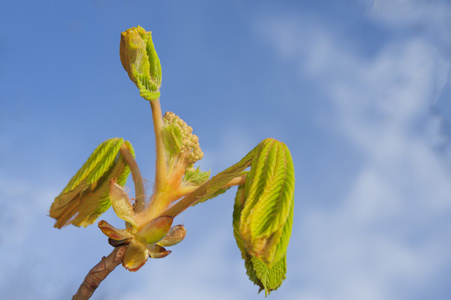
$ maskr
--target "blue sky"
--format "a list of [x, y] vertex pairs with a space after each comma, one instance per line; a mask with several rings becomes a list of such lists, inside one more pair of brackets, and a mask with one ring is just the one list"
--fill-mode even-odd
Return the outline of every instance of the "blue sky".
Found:
[[[296, 170], [296, 182], [294, 227], [288, 253], [287, 281], [269, 298], [310, 300], [345, 299], [385, 300], [448, 299], [451, 292], [448, 280], [451, 270], [451, 104], [450, 50], [451, 46], [451, 2], [442, 0], [308, 1], [230, 1], [219, 3], [208, 1], [45, 1], [1, 1], [0, 11], [0, 160], [0, 291], [5, 299], [69, 299], [89, 269], [112, 250], [96, 225], [80, 229], [72, 226], [59, 230], [53, 228], [54, 221], [47, 216], [52, 201], [99, 143], [117, 135], [133, 142], [141, 170], [151, 187], [154, 169], [153, 131], [149, 104], [142, 100], [120, 64], [118, 51], [120, 32], [137, 25], [151, 30], [163, 67], [162, 110], [175, 112], [195, 129], [205, 156], [199, 165], [216, 173], [233, 164], [267, 136], [279, 139], [290, 147]], [[92, 299], [264, 299], [247, 277], [233, 237], [232, 226], [233, 191], [184, 212], [178, 221], [187, 227], [187, 237], [166, 259], [150, 260], [139, 272], [131, 273], [119, 266], [102, 284]], [[119, 227], [123, 224], [111, 211], [100, 217]]]

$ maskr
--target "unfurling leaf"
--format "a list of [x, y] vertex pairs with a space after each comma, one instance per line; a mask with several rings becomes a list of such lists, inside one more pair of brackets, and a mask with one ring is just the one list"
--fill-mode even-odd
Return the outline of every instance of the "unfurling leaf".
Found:
[[173, 124], [169, 124], [171, 125], [164, 126], [163, 129], [163, 140], [165, 149], [167, 154], [170, 158], [175, 157], [179, 155], [181, 151], [182, 141], [183, 139], [181, 129], [177, 126]]
[[124, 144], [129, 148], [130, 152], [134, 155], [133, 148], [129, 142], [125, 141], [121, 138], [113, 138], [104, 142], [97, 147], [85, 163], [69, 182], [60, 195], [56, 197], [50, 209], [50, 216], [56, 219], [55, 228], [61, 228], [69, 224], [85, 227], [95, 222], [98, 217], [110, 207], [109, 190], [110, 180], [115, 176], [119, 185], [124, 185], [130, 172], [130, 169], [122, 156], [119, 152], [120, 147]]
[[294, 169], [290, 153], [286, 145], [278, 141], [268, 139], [266, 143], [262, 143], [258, 152], [254, 153], [251, 165], [251, 169], [247, 177], [245, 187], [245, 199], [244, 206], [241, 213], [240, 232], [247, 250], [252, 255], [257, 257], [271, 267], [285, 255], [291, 233], [292, 216], [290, 212], [294, 204]]
[[270, 268], [263, 262], [257, 258], [249, 254], [246, 249], [240, 233], [240, 223], [241, 213], [244, 206], [245, 198], [245, 189], [243, 184], [238, 189], [235, 200], [233, 215], [233, 230], [237, 245], [241, 252], [242, 257], [245, 261], [246, 273], [251, 281], [259, 287], [259, 292], [265, 289], [265, 294], [267, 295], [278, 288], [286, 277], [286, 261], [285, 257], [277, 262], [276, 265]]
[[121, 33], [120, 52], [120, 57], [122, 65], [127, 72], [130, 78], [140, 90], [140, 95], [145, 99], [151, 101], [158, 99], [160, 97], [160, 93], [159, 89], [161, 85], [162, 76], [161, 69], [161, 65], [152, 40], [151, 31], [147, 32], [142, 27], [139, 26], [131, 28]]
[[207, 181], [208, 180], [211, 173], [211, 171], [201, 171], [198, 166], [197, 170], [193, 168], [191, 169], [187, 169], [184, 175], [183, 180], [184, 183], [189, 183], [199, 185]]
[[279, 287], [285, 278], [286, 268], [286, 253], [291, 232], [294, 206], [294, 170], [290, 152], [284, 143], [268, 138], [252, 151], [251, 169], [246, 178], [246, 183], [238, 188], [234, 206], [233, 221], [234, 234], [238, 246], [242, 254], [249, 278], [267, 294]]

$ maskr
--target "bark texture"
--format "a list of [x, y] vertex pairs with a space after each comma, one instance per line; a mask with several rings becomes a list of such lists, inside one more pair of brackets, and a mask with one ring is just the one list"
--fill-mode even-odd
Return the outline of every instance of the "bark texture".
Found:
[[122, 259], [128, 246], [129, 245], [124, 245], [114, 249], [107, 257], [103, 257], [101, 261], [91, 269], [80, 286], [77, 292], [73, 297], [72, 300], [85, 300], [90, 298], [93, 294], [102, 281], [122, 262]]

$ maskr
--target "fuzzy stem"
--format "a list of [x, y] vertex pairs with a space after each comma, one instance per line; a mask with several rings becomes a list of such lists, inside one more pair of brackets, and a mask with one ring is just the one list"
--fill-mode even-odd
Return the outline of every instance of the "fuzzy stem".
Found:
[[163, 135], [163, 124], [161, 108], [159, 99], [155, 99], [157, 100], [149, 101], [152, 109], [152, 114], [154, 127], [156, 148], [156, 166], [155, 183], [155, 187], [157, 191], [161, 189], [167, 176], [166, 157], [164, 148]]
[[137, 164], [133, 156], [127, 146], [124, 143], [120, 148], [121, 155], [122, 155], [130, 168], [135, 188], [135, 199], [134, 212], [137, 213], [141, 212], [145, 208], [144, 195], [144, 187], [142, 178], [141, 173]]
[[[202, 185], [198, 188], [192, 192], [188, 194], [182, 199], [159, 215], [162, 216], [169, 216], [174, 217], [182, 212], [192, 205], [196, 203], [196, 201], [206, 193], [208, 188], [208, 181]], [[230, 181], [221, 188], [244, 184], [246, 179], [246, 174], [235, 178]]]
[[230, 187], [240, 185], [244, 185], [246, 181], [247, 175], [248, 174], [244, 174], [231, 180], [230, 182], [223, 186], [223, 188], [226, 187]]
[[101, 261], [92, 268], [86, 276], [75, 295], [73, 296], [72, 300], [85, 300], [90, 298], [93, 294], [102, 281], [122, 262], [122, 259], [128, 246], [129, 245], [125, 245], [120, 247], [115, 248], [107, 257], [103, 257]]

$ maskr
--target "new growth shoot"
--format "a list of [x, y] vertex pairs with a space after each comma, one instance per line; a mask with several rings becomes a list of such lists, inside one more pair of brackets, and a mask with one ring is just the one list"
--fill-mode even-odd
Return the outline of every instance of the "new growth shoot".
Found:
[[[274, 139], [265, 139], [237, 163], [210, 178], [210, 173], [195, 167], [195, 163], [203, 157], [198, 137], [193, 134], [193, 129], [178, 116], [171, 112], [161, 113], [160, 90], [162, 79], [161, 64], [154, 46], [151, 33], [138, 26], [121, 33], [120, 56], [122, 64], [132, 82], [138, 87], [141, 97], [150, 102], [154, 127], [156, 151], [155, 183], [151, 196], [145, 196], [141, 175], [131, 143], [120, 138], [112, 138], [99, 145], [54, 201], [50, 209], [50, 216], [56, 219], [55, 227], [61, 228], [69, 224], [85, 227], [95, 222], [102, 213], [112, 206], [116, 215], [124, 221], [124, 228], [115, 228], [103, 219], [97, 224], [115, 250], [98, 265], [89, 272], [73, 299], [88, 299], [103, 279], [119, 264], [130, 271], [138, 271], [149, 258], [164, 258], [172, 252], [165, 247], [171, 247], [183, 241], [187, 232], [183, 225], [173, 225], [174, 218], [190, 207], [216, 197], [234, 186], [238, 187], [234, 202], [233, 231], [249, 277], [266, 295], [280, 287], [286, 275], [286, 253], [291, 233], [294, 202], [294, 168], [290, 152], [285, 144]], [[123, 188], [131, 172], [136, 194], [133, 202]]]

